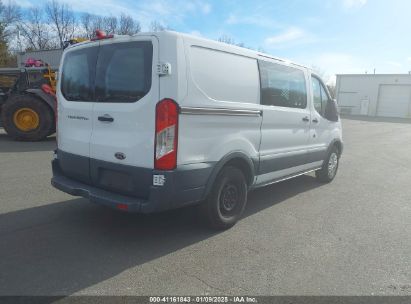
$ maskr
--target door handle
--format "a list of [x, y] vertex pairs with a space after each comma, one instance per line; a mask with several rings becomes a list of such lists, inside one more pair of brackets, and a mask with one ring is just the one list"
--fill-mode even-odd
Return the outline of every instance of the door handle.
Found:
[[308, 122], [309, 120], [308, 116], [305, 117], [301, 119], [305, 122]]
[[100, 116], [99, 115], [98, 120], [104, 122], [113, 122], [114, 120], [114, 118], [107, 114], [106, 114], [102, 116]]
[[317, 118], [315, 118], [311, 121], [314, 123], [318, 123], [319, 122]]

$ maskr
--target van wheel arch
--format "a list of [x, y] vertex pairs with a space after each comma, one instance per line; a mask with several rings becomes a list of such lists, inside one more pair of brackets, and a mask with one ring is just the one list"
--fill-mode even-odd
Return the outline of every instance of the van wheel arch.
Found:
[[338, 151], [338, 155], [341, 156], [342, 152], [342, 144], [339, 140], [335, 140], [332, 146], [336, 148]]
[[338, 157], [340, 157], [343, 151], [343, 146], [342, 142], [338, 139], [334, 139], [329, 145], [327, 150], [326, 153], [327, 156], [333, 148], [336, 148], [338, 152]]
[[218, 175], [221, 171], [225, 167], [229, 166], [237, 168], [242, 171], [245, 177], [247, 182], [247, 186], [250, 187], [254, 181], [255, 173], [255, 166], [250, 158], [241, 152], [234, 152], [222, 158], [215, 166], [210, 176], [206, 185], [205, 191], [203, 195], [204, 200], [209, 194]]

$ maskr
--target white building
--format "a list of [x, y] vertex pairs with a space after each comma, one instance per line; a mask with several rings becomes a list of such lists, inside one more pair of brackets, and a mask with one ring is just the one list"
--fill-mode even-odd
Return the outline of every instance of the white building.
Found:
[[342, 75], [337, 75], [336, 90], [336, 97], [342, 114], [364, 115], [371, 116], [411, 118], [411, 74], [346, 74]]

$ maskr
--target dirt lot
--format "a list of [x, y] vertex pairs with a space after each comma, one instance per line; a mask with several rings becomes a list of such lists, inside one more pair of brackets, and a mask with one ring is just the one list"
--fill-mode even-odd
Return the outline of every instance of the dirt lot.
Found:
[[231, 230], [220, 233], [211, 232], [198, 225], [193, 209], [180, 210], [149, 216], [124, 214], [92, 204], [84, 199], [71, 197], [50, 187], [51, 170], [50, 162], [55, 144], [54, 139], [38, 143], [23, 143], [10, 141], [0, 130], [0, 295], [56, 295], [79, 294], [141, 295], [180, 294], [188, 295], [211, 294], [288, 295], [411, 295], [411, 124], [403, 121], [364, 121], [353, 119], [343, 119], [345, 148], [339, 172], [334, 182], [328, 185], [318, 184], [312, 176], [304, 176], [261, 189], [251, 193], [244, 218]]

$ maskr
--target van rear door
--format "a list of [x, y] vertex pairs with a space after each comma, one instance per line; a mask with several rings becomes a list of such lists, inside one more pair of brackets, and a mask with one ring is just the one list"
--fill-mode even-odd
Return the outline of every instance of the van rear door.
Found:
[[80, 46], [70, 49], [65, 52], [60, 70], [61, 74], [60, 84], [57, 91], [58, 107], [58, 136], [59, 162], [61, 168], [66, 175], [87, 183], [90, 182], [89, 166], [90, 148], [90, 140], [92, 132], [92, 128], [94, 96], [94, 81], [98, 50], [98, 42], [92, 46], [88, 45]]
[[138, 36], [125, 38], [101, 40], [96, 68], [95, 95], [96, 100], [94, 104], [92, 121], [93, 127], [90, 143], [90, 173], [94, 185], [123, 193], [145, 196], [144, 191], [148, 191], [151, 184], [154, 158], [155, 112], [156, 103], [159, 99], [159, 77], [155, 69], [158, 59], [158, 39], [152, 36]]

